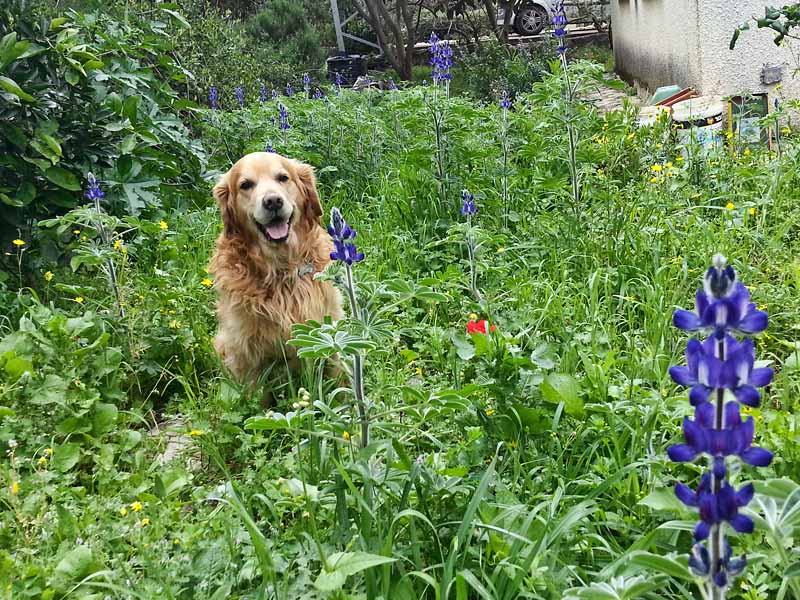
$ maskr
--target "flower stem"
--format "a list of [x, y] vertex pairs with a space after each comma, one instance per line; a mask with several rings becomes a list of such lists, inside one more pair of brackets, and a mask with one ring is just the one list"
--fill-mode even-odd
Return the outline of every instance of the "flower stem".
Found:
[[[725, 600], [726, 593], [724, 588], [720, 588], [714, 583], [714, 578], [721, 567], [721, 558], [723, 553], [724, 531], [722, 522], [712, 526], [710, 537], [710, 569], [708, 586], [711, 600]], [[724, 416], [724, 407], [725, 389], [721, 387], [716, 389], [715, 410], [715, 418], [714, 429], [719, 430], [725, 429]], [[722, 478], [718, 478], [714, 473], [714, 458], [711, 458], [713, 493], [717, 498], [722, 486]], [[718, 340], [717, 347], [719, 360], [724, 362], [726, 353], [725, 340]]]
[[[359, 415], [361, 430], [361, 446], [366, 447], [369, 442], [369, 419], [368, 408], [364, 392], [363, 377], [363, 358], [358, 351], [353, 356], [353, 371], [352, 380], [353, 390]], [[361, 320], [361, 313], [357, 299], [351, 265], [346, 264], [345, 269], [347, 281], [347, 289], [352, 313], [356, 319]]]
[[[572, 187], [573, 209], [577, 216], [579, 213], [581, 192], [577, 164], [577, 136], [574, 128], [572, 122], [568, 119], [566, 126], [568, 137], [568, 158]], [[571, 108], [574, 98], [574, 91], [570, 82], [568, 64], [566, 53], [561, 53], [560, 55], [565, 86], [565, 99]]]

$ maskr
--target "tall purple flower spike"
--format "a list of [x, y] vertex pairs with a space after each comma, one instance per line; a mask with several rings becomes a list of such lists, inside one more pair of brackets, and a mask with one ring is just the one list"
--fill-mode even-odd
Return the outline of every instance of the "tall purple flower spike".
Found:
[[[751, 483], [736, 489], [728, 480], [728, 462], [735, 461], [757, 467], [769, 466], [774, 456], [771, 451], [753, 445], [756, 424], [752, 416], [742, 419], [741, 406], [758, 407], [761, 399], [759, 389], [772, 381], [773, 369], [755, 367], [755, 347], [752, 339], [737, 340], [732, 334], [756, 334], [767, 328], [767, 314], [756, 309], [745, 286], [737, 280], [736, 273], [723, 256], [717, 254], [705, 275], [703, 288], [696, 293], [696, 311], [676, 310], [673, 316], [675, 326], [686, 331], [711, 334], [705, 341], [690, 339], [686, 349], [686, 366], [672, 366], [668, 372], [676, 383], [691, 388], [689, 399], [695, 410], [694, 419], [684, 417], [683, 434], [685, 442], [668, 447], [668, 455], [674, 462], [691, 462], [702, 456], [708, 460], [709, 471], [704, 474], [696, 491], [680, 482], [675, 485], [675, 494], [685, 505], [697, 509], [700, 519], [694, 531], [695, 543], [689, 561], [690, 570], [705, 583], [708, 597], [722, 598], [733, 580], [746, 566], [746, 557], [734, 558], [726, 536], [726, 525], [739, 533], [751, 533], [755, 526], [753, 520], [738, 511], [753, 499], [754, 489]], [[736, 400], [726, 401], [726, 395]]]

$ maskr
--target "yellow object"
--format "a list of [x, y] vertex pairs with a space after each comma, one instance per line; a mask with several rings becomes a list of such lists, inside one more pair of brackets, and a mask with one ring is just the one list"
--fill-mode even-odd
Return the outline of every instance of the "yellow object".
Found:
[[135, 502], [131, 503], [130, 508], [135, 512], [139, 512], [141, 511], [143, 507], [142, 503], [138, 501], [133, 501]]
[[168, 229], [168, 225], [165, 221], [161, 220], [159, 223], [159, 226], [162, 231], [164, 231]]
[[735, 205], [733, 203], [729, 202], [726, 205], [726, 209], [730, 211], [735, 209]]
[[213, 281], [207, 277], [200, 282], [204, 287], [210, 287], [213, 285]]
[[54, 275], [51, 271], [47, 271], [46, 273], [45, 271], [44, 277], [45, 281], [49, 282], [53, 279]]
[[342, 435], [344, 441], [349, 442], [351, 438], [351, 436], [349, 432], [348, 431], [344, 431]]
[[81, 304], [84, 302], [84, 298], [80, 296], [79, 296], [74, 299], [76, 303]]
[[19, 247], [25, 246], [26, 242], [20, 239], [14, 239], [12, 243], [16, 246]]

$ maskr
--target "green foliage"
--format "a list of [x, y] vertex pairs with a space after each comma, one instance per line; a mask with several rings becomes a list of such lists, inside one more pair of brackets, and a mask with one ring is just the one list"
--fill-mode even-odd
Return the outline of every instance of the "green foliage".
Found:
[[182, 182], [191, 195], [204, 160], [202, 151], [191, 139], [177, 112], [192, 105], [180, 99], [169, 84], [184, 81], [188, 75], [170, 58], [171, 45], [166, 33], [171, 26], [182, 27], [182, 19], [168, 7], [158, 9], [158, 20], [118, 22], [104, 15], [69, 12], [63, 17], [30, 21], [7, 13], [0, 16], [0, 217], [7, 237], [17, 228], [30, 236], [30, 227], [37, 219], [68, 210], [80, 203], [84, 175], [89, 171], [118, 191], [109, 209], [131, 214], [170, 203], [167, 184]]
[[529, 91], [532, 85], [541, 80], [547, 68], [540, 50], [533, 50], [522, 47], [509, 47], [494, 40], [480, 44], [474, 51], [459, 56], [453, 69], [454, 79], [452, 89], [453, 93], [465, 93], [477, 99], [493, 100], [499, 97], [502, 91], [506, 91], [512, 96]]

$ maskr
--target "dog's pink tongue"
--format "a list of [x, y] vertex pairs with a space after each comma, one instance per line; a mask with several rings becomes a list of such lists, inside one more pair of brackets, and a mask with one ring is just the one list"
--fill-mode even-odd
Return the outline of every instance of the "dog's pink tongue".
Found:
[[270, 238], [275, 239], [281, 239], [287, 236], [289, 228], [288, 222], [281, 223], [274, 223], [267, 226], [267, 232]]

